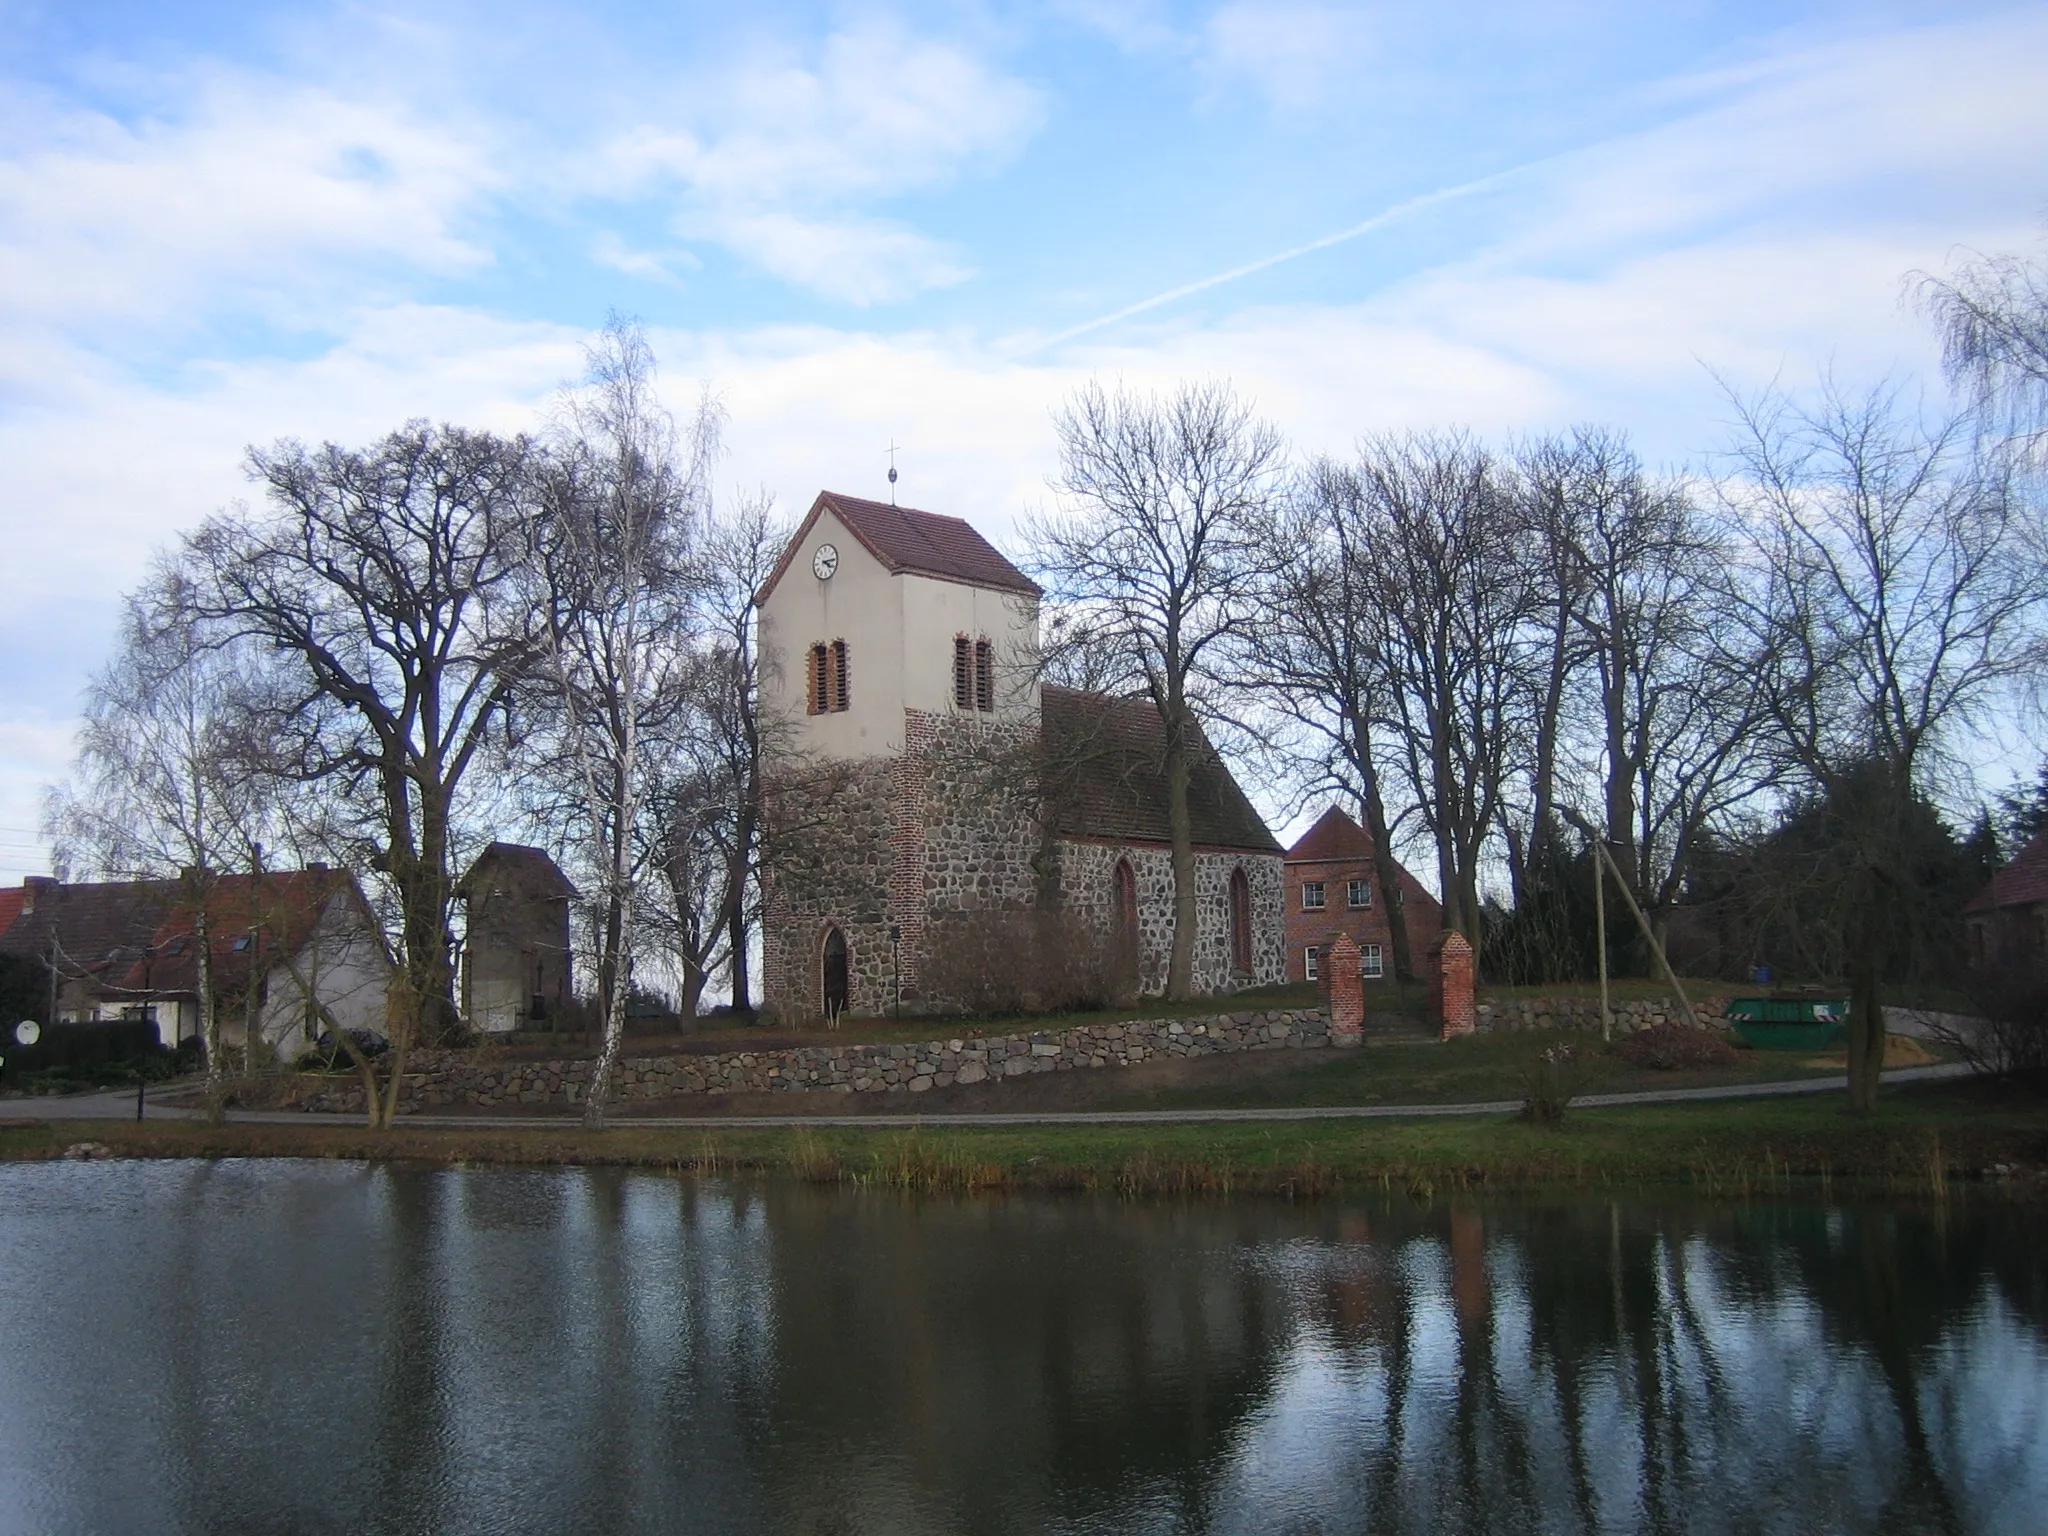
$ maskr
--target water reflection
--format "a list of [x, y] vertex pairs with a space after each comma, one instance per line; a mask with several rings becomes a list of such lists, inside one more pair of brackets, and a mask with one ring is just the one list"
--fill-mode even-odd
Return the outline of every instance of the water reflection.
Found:
[[2024, 1209], [1569, 1203], [1186, 1206], [1047, 1199], [917, 1201], [585, 1171], [415, 1171], [287, 1163], [0, 1167], [0, 1529], [36, 1531], [648, 1531], [899, 1532], [2032, 1530], [2048, 1496], [2048, 1269], [2037, 1224]]

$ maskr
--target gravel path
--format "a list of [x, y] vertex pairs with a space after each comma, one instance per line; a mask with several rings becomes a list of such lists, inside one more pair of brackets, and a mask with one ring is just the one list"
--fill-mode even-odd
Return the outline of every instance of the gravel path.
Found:
[[[620, 1128], [687, 1129], [805, 1127], [1027, 1126], [1240, 1123], [1505, 1115], [1519, 1111], [1520, 1102], [1505, 1100], [1457, 1104], [1209, 1109], [773, 1116], [614, 1117], [611, 1124]], [[1578, 1108], [1765, 1098], [1846, 1091], [1846, 1074], [1786, 1081], [1698, 1088], [1581, 1095], [1572, 1102]], [[0, 1119], [133, 1119], [136, 1096], [128, 1092], [71, 1097], [0, 1100]], [[416, 1115], [402, 1117], [406, 1127], [479, 1129], [502, 1128], [562, 1129], [580, 1123], [576, 1114], [531, 1117]], [[233, 1113], [235, 1123], [290, 1124], [354, 1124], [360, 1117], [286, 1111]], [[1963, 1063], [1886, 1071], [1883, 1081], [1893, 1084], [1953, 1079], [1968, 1076], [1972, 1069]], [[150, 1104], [146, 1108], [151, 1120], [197, 1119], [199, 1111]]]

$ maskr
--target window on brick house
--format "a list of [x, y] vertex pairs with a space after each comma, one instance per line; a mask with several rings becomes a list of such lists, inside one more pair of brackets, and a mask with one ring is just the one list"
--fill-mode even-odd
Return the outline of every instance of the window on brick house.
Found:
[[1240, 866], [1232, 871], [1228, 892], [1231, 929], [1231, 964], [1234, 971], [1248, 973], [1252, 968], [1252, 939], [1251, 900], [1248, 878]]
[[810, 648], [807, 670], [807, 713], [814, 714], [847, 711], [850, 701], [847, 645], [843, 639], [826, 644], [818, 643]]
[[1309, 946], [1304, 949], [1304, 970], [1305, 980], [1313, 982], [1319, 980], [1318, 970], [1319, 960], [1319, 946]]
[[1347, 882], [1347, 904], [1352, 909], [1370, 908], [1372, 901], [1370, 881], [1364, 879], [1352, 879]]
[[1324, 882], [1305, 882], [1301, 886], [1301, 906], [1303, 910], [1323, 910], [1326, 905], [1326, 887]]
[[1377, 943], [1361, 946], [1361, 976], [1366, 979], [1381, 979], [1384, 974], [1382, 948]]
[[975, 640], [974, 649], [974, 681], [975, 707], [981, 712], [993, 712], [994, 706], [993, 645], [987, 638]]

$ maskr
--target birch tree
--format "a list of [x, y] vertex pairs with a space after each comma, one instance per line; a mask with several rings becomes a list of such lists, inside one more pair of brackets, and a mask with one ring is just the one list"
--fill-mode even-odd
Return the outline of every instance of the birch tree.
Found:
[[60, 860], [117, 879], [176, 879], [180, 901], [192, 914], [198, 1022], [209, 1122], [222, 1121], [226, 1090], [212, 954], [217, 886], [225, 870], [239, 865], [259, 827], [264, 790], [243, 749], [258, 663], [243, 646], [216, 644], [195, 606], [192, 586], [175, 564], [164, 564], [124, 604], [118, 651], [89, 685], [71, 780], [51, 793], [46, 817]]
[[1202, 749], [1201, 718], [1215, 707], [1215, 685], [1232, 640], [1249, 634], [1258, 622], [1260, 576], [1280, 554], [1263, 535], [1284, 467], [1281, 438], [1223, 383], [1184, 384], [1167, 396], [1087, 385], [1054, 415], [1062, 465], [1052, 484], [1061, 506], [1032, 527], [1038, 569], [1055, 601], [1071, 606], [1073, 623], [1087, 632], [1097, 654], [1111, 657], [1115, 684], [1149, 698], [1161, 717], [1176, 905], [1165, 996], [1174, 1001], [1191, 997], [1197, 920], [1195, 860], [1188, 793], [1194, 755]]
[[682, 704], [690, 634], [688, 544], [715, 441], [715, 414], [707, 402], [684, 439], [658, 397], [656, 362], [640, 327], [615, 318], [589, 352], [585, 386], [564, 398], [530, 529], [530, 554], [540, 635], [536, 672], [543, 686], [559, 807], [594, 888], [589, 892], [603, 1037], [585, 1108], [586, 1124], [601, 1126], [623, 1040], [638, 933], [640, 880], [647, 864], [645, 746]]

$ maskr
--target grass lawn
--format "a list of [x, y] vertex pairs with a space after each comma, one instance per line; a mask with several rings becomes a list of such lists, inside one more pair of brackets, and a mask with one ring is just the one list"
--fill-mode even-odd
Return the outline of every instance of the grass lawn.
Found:
[[[1578, 1031], [1481, 1032], [1447, 1042], [1400, 1040], [1370, 1043], [1358, 1049], [1269, 1054], [1255, 1065], [1283, 1069], [1216, 1077], [1211, 1081], [1146, 1091], [1117, 1092], [1115, 1083], [1089, 1106], [1104, 1109], [1245, 1108], [1520, 1101], [1527, 1093], [1527, 1074], [1539, 1051], [1562, 1046], [1573, 1051], [1575, 1091], [1586, 1094], [1699, 1087], [1797, 1079], [1845, 1072], [1845, 1058], [1786, 1051], [1739, 1051], [1737, 1065], [1695, 1070], [1654, 1070], [1630, 1065], [1593, 1033]], [[1947, 1059], [1937, 1046], [1925, 1048], [1930, 1060]]]
[[155, 1157], [297, 1156], [468, 1164], [618, 1164], [714, 1174], [761, 1173], [875, 1189], [949, 1190], [1034, 1188], [1153, 1193], [1274, 1193], [1302, 1195], [1398, 1188], [1421, 1194], [1460, 1188], [1600, 1188], [1639, 1183], [1682, 1184], [1725, 1196], [1765, 1192], [1792, 1180], [1846, 1181], [1892, 1194], [1940, 1194], [1956, 1179], [1992, 1173], [2003, 1188], [2036, 1198], [2048, 1189], [2048, 1105], [1994, 1083], [1970, 1082], [1891, 1088], [1876, 1116], [1859, 1120], [1837, 1096], [1572, 1111], [1560, 1127], [1537, 1127], [1508, 1116], [1406, 1121], [1210, 1125], [666, 1130], [622, 1124], [609, 1129], [403, 1128], [384, 1134], [347, 1126], [100, 1122], [0, 1125], [0, 1157], [50, 1158], [75, 1141], [98, 1141], [119, 1155]]

